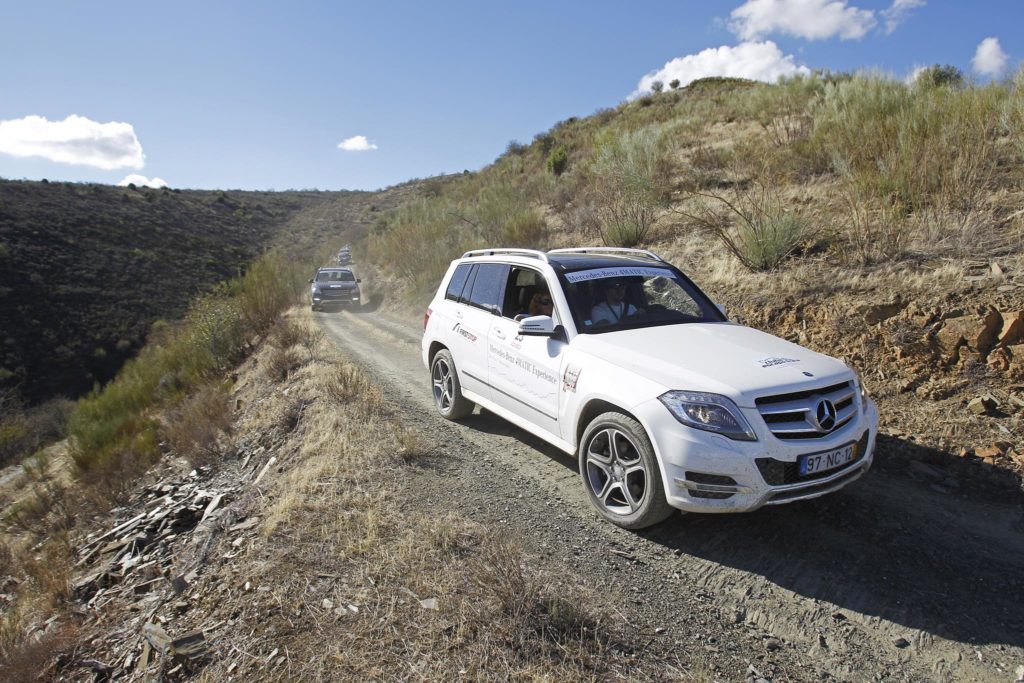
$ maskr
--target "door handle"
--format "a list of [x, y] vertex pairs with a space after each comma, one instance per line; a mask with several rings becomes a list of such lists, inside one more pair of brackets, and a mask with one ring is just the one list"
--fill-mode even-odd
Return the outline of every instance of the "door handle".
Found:
[[461, 311], [457, 311], [456, 313], [456, 317], [460, 319], [464, 318], [463, 317], [463, 312]]
[[505, 340], [506, 336], [504, 332], [500, 330], [495, 330], [495, 335], [498, 339]]

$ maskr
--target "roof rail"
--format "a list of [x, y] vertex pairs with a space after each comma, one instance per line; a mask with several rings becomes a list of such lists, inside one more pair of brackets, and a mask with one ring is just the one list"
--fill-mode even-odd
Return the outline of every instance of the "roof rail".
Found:
[[539, 250], [515, 248], [492, 248], [490, 249], [481, 249], [468, 251], [463, 254], [462, 258], [468, 258], [478, 256], [507, 255], [514, 255], [535, 258], [548, 263], [548, 258], [547, 254]]
[[660, 256], [648, 250], [628, 248], [612, 247], [585, 247], [581, 248], [565, 248], [548, 250], [547, 254], [570, 254], [574, 253], [578, 254], [597, 253], [618, 253], [626, 255], [643, 257], [655, 260], [661, 262], [666, 262]]

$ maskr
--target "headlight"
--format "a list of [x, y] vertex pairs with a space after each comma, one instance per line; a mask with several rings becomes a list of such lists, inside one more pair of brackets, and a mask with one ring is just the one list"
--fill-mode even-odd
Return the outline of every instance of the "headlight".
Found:
[[867, 411], [869, 397], [869, 393], [862, 379], [859, 374], [855, 372], [856, 382], [859, 392], [860, 402], [862, 413]]
[[676, 390], [667, 392], [658, 398], [662, 402], [679, 422], [687, 426], [720, 434], [735, 440], [756, 441], [757, 437], [736, 405], [728, 398], [717, 394]]

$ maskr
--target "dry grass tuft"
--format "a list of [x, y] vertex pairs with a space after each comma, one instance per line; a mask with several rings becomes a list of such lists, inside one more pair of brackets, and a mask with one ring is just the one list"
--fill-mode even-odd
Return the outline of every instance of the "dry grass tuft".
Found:
[[267, 376], [272, 380], [276, 382], [282, 382], [303, 365], [303, 361], [297, 352], [289, 348], [282, 348], [274, 346], [264, 360], [264, 366]]
[[419, 461], [428, 456], [432, 453], [432, 449], [428, 440], [424, 438], [421, 431], [416, 429], [400, 426], [395, 432], [395, 439], [397, 443], [396, 453], [404, 463], [409, 464]]
[[170, 413], [168, 423], [162, 430], [164, 438], [172, 450], [185, 458], [194, 466], [207, 465], [219, 459], [222, 455], [218, 442], [221, 435], [230, 432], [232, 420], [231, 397], [227, 386], [221, 382], [214, 382], [201, 387], [198, 392], [186, 399], [178, 409]]

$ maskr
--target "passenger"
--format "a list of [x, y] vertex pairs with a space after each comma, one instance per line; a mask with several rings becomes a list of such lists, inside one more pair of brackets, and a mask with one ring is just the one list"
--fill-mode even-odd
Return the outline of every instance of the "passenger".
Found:
[[591, 311], [591, 319], [595, 325], [600, 324], [614, 324], [619, 322], [623, 319], [637, 314], [641, 311], [624, 300], [627, 284], [624, 280], [614, 279], [604, 284], [605, 300], [595, 305]]
[[516, 321], [520, 321], [527, 317], [542, 315], [553, 316], [553, 301], [550, 295], [545, 292], [536, 292], [531, 298], [528, 304], [527, 311], [514, 316]]
[[529, 306], [529, 312], [530, 316], [545, 315], [549, 317], [553, 315], [553, 301], [550, 295], [546, 293], [536, 293], [531, 299]]

